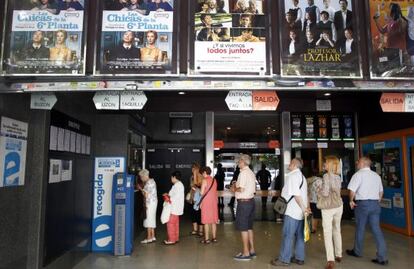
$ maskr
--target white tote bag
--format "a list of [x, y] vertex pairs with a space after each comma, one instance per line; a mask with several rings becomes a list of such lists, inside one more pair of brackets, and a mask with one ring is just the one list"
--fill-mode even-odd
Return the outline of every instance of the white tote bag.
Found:
[[167, 202], [164, 202], [163, 205], [163, 209], [161, 215], [161, 223], [164, 224], [168, 222], [170, 217], [171, 211], [171, 204]]

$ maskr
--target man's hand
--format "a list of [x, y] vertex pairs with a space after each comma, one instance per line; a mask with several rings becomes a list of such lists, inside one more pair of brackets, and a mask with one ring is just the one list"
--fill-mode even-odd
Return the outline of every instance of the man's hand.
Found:
[[357, 207], [357, 204], [353, 201], [352, 201], [349, 203], [352, 210], [356, 207]]

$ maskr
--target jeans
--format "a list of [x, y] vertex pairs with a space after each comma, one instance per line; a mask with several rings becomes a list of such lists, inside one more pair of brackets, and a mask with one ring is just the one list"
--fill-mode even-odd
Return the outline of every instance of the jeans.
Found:
[[294, 256], [297, 260], [304, 261], [305, 259], [305, 253], [304, 230], [304, 220], [297, 220], [285, 215], [284, 217], [284, 221], [282, 233], [282, 241], [279, 258], [280, 261], [286, 263], [290, 263], [292, 257], [293, 257], [292, 253], [293, 247], [295, 247]]
[[325, 250], [326, 248], [327, 261], [335, 261], [335, 257], [342, 258], [342, 248], [341, 225], [341, 221], [343, 210], [343, 205], [339, 206], [341, 207], [330, 209], [322, 209], [322, 221], [324, 236]]
[[370, 227], [376, 242], [377, 252], [377, 256], [376, 258], [380, 261], [387, 261], [386, 246], [383, 234], [380, 227], [380, 217], [381, 209], [379, 201], [373, 200], [359, 200], [355, 209], [356, 227], [355, 241], [354, 246], [354, 250], [357, 255], [362, 256], [363, 250], [363, 243], [366, 225], [368, 223]]

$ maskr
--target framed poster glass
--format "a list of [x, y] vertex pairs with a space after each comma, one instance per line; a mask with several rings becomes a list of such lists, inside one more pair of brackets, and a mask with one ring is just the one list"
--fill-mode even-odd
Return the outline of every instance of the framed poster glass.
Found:
[[3, 65], [3, 75], [10, 75], [20, 76], [31, 75], [45, 75], [49, 76], [64, 75], [83, 75], [85, 72], [85, 10], [88, 4], [88, 0], [78, 0], [74, 1], [58, 0], [21, 0], [17, 1], [8, 1], [7, 6], [4, 38]]
[[98, 14], [100, 21], [96, 47], [95, 75], [173, 75], [178, 73], [177, 64], [177, 52], [176, 13], [175, 8], [179, 1], [172, 0], [104, 0], [99, 3], [98, 8]]
[[189, 42], [190, 56], [189, 75], [216, 75], [265, 76], [270, 74], [269, 56], [268, 45], [269, 41], [267, 7], [267, 0], [190, 0], [190, 6], [193, 16], [192, 27], [190, 31], [190, 38]]
[[357, 8], [356, 1], [350, 0], [310, 0], [306, 1], [290, 0], [281, 0], [280, 18], [281, 66], [281, 77], [309, 77], [350, 78], [362, 78], [362, 72], [360, 56], [359, 35], [359, 31], [357, 19]]
[[370, 71], [372, 79], [412, 79], [414, 75], [414, 2], [410, 0], [389, 1], [379, 0], [369, 0], [370, 41], [369, 47], [370, 49]]

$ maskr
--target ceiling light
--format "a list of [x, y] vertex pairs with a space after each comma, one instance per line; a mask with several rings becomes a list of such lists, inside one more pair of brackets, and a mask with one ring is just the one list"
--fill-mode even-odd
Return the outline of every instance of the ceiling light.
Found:
[[230, 130], [231, 130], [231, 127], [230, 126], [225, 129]]
[[325, 93], [324, 96], [331, 96], [331, 93]]
[[183, 91], [181, 91], [177, 93], [180, 95], [185, 95], [187, 93]]

